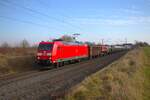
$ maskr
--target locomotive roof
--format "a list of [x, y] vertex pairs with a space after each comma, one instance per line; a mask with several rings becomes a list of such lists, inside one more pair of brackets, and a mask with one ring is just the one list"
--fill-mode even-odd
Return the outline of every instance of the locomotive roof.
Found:
[[59, 40], [61, 41], [57, 40], [55, 41], [51, 41], [53, 42], [47, 41], [43, 41], [39, 43], [47, 44], [56, 42], [60, 42], [65, 45], [82, 45], [84, 44], [79, 42], [75, 41], [77, 42], [71, 42], [63, 41]]
[[83, 43], [75, 42], [70, 42], [62, 41], [63, 44], [68, 45], [83, 45]]

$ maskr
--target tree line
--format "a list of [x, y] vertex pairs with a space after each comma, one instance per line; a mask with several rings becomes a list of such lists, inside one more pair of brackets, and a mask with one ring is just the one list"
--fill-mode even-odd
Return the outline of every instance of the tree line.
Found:
[[[71, 36], [67, 35], [63, 35], [63, 36], [57, 39], [54, 39], [51, 41], [56, 40], [60, 40], [68, 42], [73, 42], [84, 43], [90, 45], [94, 45], [97, 43], [86, 41], [87, 42], [78, 41], [77, 42], [76, 37]], [[29, 42], [25, 39], [21, 41], [18, 46], [15, 47], [22, 48], [36, 48], [37, 46], [38, 45], [33, 45], [31, 46]], [[146, 42], [136, 41], [135, 45], [140, 46], [148, 46], [150, 45]], [[12, 47], [9, 43], [5, 42], [1, 44], [0, 47], [3, 48], [11, 48]]]
[[[19, 43], [20, 44], [13, 47], [26, 48], [32, 47], [29, 42], [25, 39], [23, 40]], [[5, 42], [1, 44], [0, 47], [3, 48], [11, 48], [12, 46], [7, 42]]]

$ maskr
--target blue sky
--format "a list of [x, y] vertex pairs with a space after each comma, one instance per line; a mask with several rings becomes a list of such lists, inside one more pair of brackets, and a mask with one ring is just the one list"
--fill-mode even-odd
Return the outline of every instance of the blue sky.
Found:
[[81, 41], [86, 41], [101, 42], [102, 39], [104, 39], [104, 42], [109, 44], [116, 43], [123, 43], [126, 37], [129, 42], [133, 42], [136, 40], [150, 42], [150, 0], [29, 0], [31, 1], [25, 0], [0, 0], [0, 43], [6, 41], [12, 44], [16, 44], [24, 39], [28, 40], [31, 44], [37, 43], [40, 41], [59, 37], [65, 34], [70, 35], [74, 33], [78, 33], [82, 34], [77, 39]]

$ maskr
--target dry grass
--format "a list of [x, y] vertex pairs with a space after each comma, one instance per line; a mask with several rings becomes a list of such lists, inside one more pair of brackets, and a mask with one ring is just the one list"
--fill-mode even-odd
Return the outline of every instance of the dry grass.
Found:
[[30, 70], [32, 70], [34, 65], [34, 57], [36, 49], [34, 48], [22, 49], [24, 48], [0, 48], [0, 77], [7, 75], [7, 74], [11, 74], [15, 73], [22, 72]]
[[147, 48], [144, 48], [145, 53], [146, 57], [145, 55], [144, 69], [143, 71], [144, 75], [144, 91], [143, 96], [144, 94], [143, 98], [144, 96], [144, 100], [150, 100], [150, 47], [145, 47]]
[[11, 73], [8, 67], [6, 66], [8, 66], [7, 57], [1, 54], [0, 55], [0, 76], [8, 73]]
[[0, 54], [1, 54], [9, 56], [19, 56], [30, 55], [34, 55], [36, 52], [36, 48], [19, 48], [15, 47], [17, 48], [0, 48]]
[[136, 49], [131, 51], [123, 57], [117, 61], [116, 61], [103, 70], [96, 73], [86, 79], [78, 86], [77, 85], [77, 89], [73, 91], [64, 98], [67, 100], [143, 100], [144, 86], [143, 87], [144, 81], [143, 67], [144, 63], [144, 56], [143, 49]]

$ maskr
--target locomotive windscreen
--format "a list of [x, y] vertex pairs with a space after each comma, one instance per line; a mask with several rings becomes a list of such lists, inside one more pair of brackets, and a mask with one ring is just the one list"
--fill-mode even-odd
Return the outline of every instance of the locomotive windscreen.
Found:
[[53, 46], [53, 44], [39, 44], [38, 50], [52, 50]]

